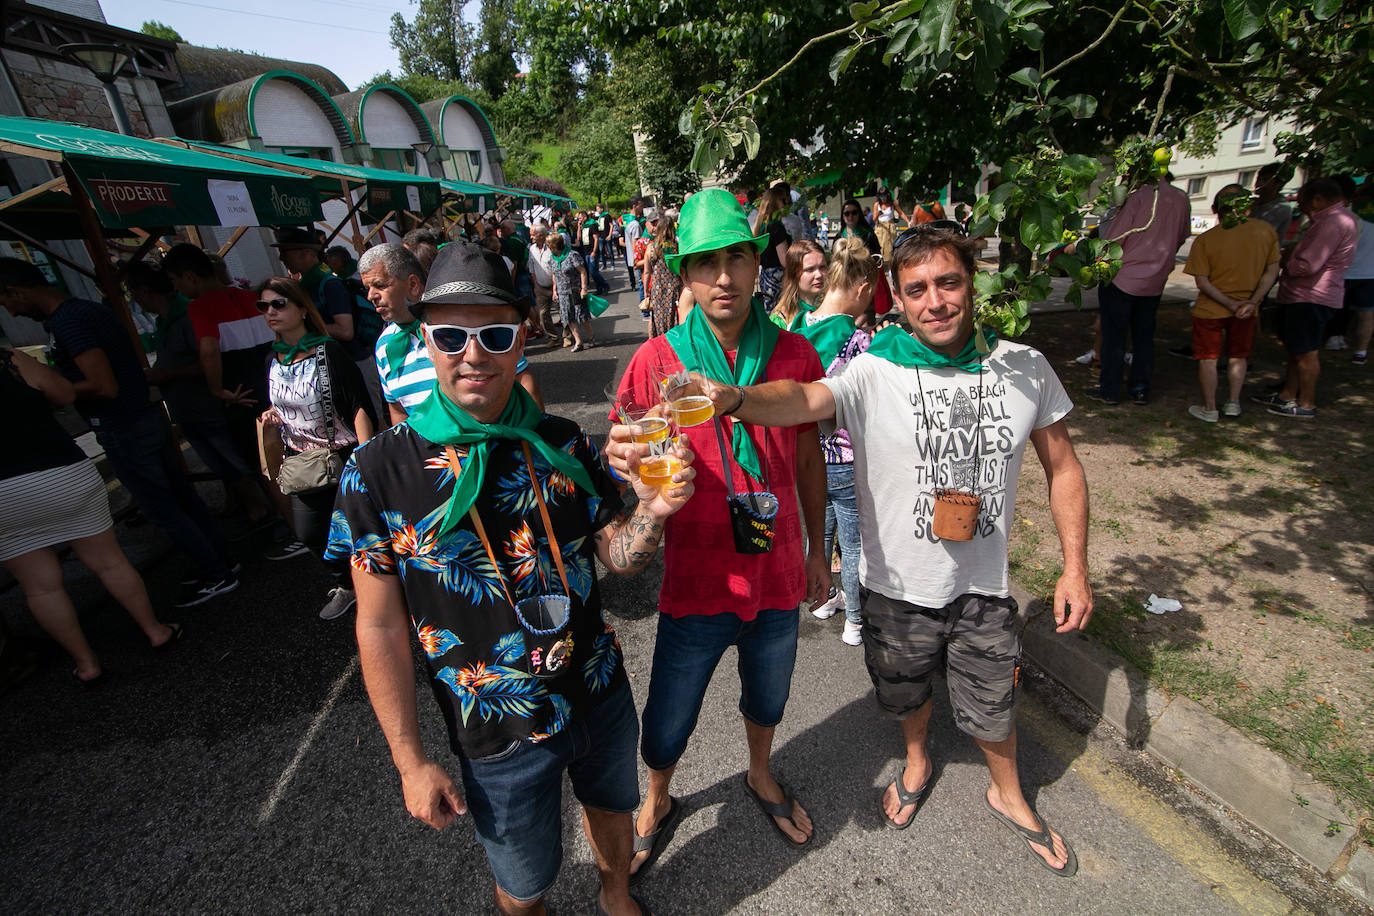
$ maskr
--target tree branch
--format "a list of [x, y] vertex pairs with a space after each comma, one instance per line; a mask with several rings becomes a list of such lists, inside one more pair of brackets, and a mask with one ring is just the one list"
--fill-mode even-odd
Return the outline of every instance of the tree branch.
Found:
[[1171, 90], [1176, 70], [1176, 66], [1170, 66], [1166, 76], [1163, 89], [1160, 96], [1148, 135], [1152, 137], [1157, 133], [1158, 127], [1163, 115], [1166, 100]]
[[1129, 8], [1134, 5], [1134, 0], [1127, 0], [1112, 18], [1103, 33], [1094, 41], [1082, 50], [1072, 55], [1042, 74], [1041, 80], [1049, 77], [1071, 63], [1087, 55], [1100, 45], [1106, 40]]

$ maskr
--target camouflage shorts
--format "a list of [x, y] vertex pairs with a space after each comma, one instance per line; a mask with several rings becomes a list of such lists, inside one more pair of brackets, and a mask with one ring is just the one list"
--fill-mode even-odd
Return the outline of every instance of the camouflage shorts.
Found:
[[931, 676], [944, 667], [957, 728], [974, 737], [993, 742], [1006, 739], [1012, 734], [1021, 649], [1016, 601], [1011, 598], [964, 594], [943, 608], [927, 608], [865, 590], [863, 596], [865, 661], [874, 684], [878, 705], [885, 714], [901, 720], [919, 708], [932, 696]]

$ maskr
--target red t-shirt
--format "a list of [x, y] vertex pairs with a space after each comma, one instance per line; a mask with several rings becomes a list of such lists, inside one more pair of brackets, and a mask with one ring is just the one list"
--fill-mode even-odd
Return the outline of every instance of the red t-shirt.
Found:
[[[796, 608], [806, 593], [803, 544], [804, 534], [796, 490], [796, 444], [799, 436], [817, 437], [815, 424], [786, 428], [748, 427], [761, 457], [766, 457], [770, 488], [779, 501], [773, 549], [767, 554], [748, 555], [735, 552], [726, 502], [728, 491], [723, 474], [722, 458], [712, 429], [707, 425], [689, 429], [696, 473], [694, 494], [682, 509], [668, 519], [665, 529], [665, 572], [658, 609], [671, 617], [733, 613], [745, 621], [753, 620], [760, 610]], [[655, 368], [679, 372], [683, 367], [665, 336], [646, 341], [634, 355], [621, 382], [621, 392], [634, 391], [639, 402], [652, 403], [660, 397]], [[782, 330], [761, 382], [785, 379], [808, 383], [824, 376], [816, 350], [802, 336]], [[723, 416], [720, 421], [736, 490], [762, 487], [744, 474], [729, 452], [734, 420]], [[733, 364], [735, 353], [727, 350], [726, 357]]]
[[256, 307], [258, 296], [250, 291], [232, 286], [205, 293], [193, 300], [189, 307], [188, 312], [196, 338], [216, 338], [222, 352], [254, 348], [273, 341], [275, 337], [264, 316]]

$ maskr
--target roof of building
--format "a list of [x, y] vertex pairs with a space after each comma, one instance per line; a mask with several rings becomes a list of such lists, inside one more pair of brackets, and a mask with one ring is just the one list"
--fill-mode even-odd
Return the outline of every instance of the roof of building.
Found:
[[272, 70], [294, 71], [307, 77], [320, 86], [327, 95], [334, 96], [348, 92], [346, 84], [328, 68], [312, 63], [291, 61], [219, 48], [208, 48], [182, 43], [177, 46], [177, 58], [182, 78], [181, 85], [164, 89], [164, 98], [169, 102], [180, 100], [251, 78]]

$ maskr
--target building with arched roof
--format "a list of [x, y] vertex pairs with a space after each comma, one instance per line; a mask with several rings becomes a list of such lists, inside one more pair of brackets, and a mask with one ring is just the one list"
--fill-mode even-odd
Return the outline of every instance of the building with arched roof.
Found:
[[319, 83], [296, 71], [278, 69], [262, 73], [171, 103], [169, 112], [179, 136], [332, 161], [357, 161], [356, 138], [344, 115]]
[[464, 96], [455, 95], [423, 103], [420, 107], [428, 119], [447, 154], [441, 159], [445, 177], [490, 185], [505, 185], [503, 166], [504, 152], [500, 147], [489, 119], [477, 104]]
[[386, 83], [378, 83], [363, 89], [335, 96], [334, 101], [347, 120], [369, 164], [374, 167], [431, 177], [443, 177], [440, 168], [431, 169], [430, 164], [436, 163], [444, 154], [428, 119], [413, 98], [400, 87]]

